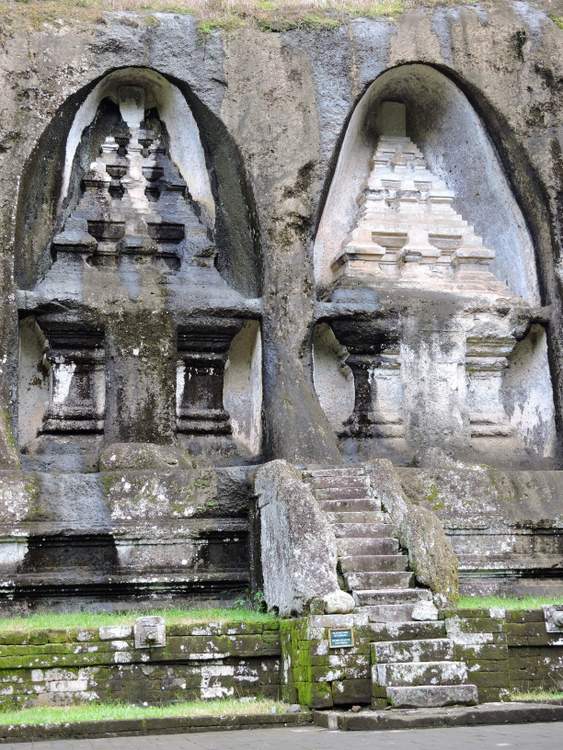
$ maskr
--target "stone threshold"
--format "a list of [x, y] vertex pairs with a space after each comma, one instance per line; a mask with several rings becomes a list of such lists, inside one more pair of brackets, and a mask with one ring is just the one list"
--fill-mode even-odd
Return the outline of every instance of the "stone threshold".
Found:
[[219, 716], [177, 717], [81, 722], [64, 724], [10, 725], [0, 726], [0, 744], [19, 742], [35, 742], [43, 740], [108, 738], [160, 734], [180, 734], [232, 730], [257, 729], [306, 725], [311, 723], [312, 717], [310, 711], [302, 711], [298, 713]]
[[514, 724], [563, 721], [563, 704], [554, 702], [538, 703], [486, 703], [471, 707], [457, 706], [438, 708], [363, 710], [356, 713], [349, 711], [313, 711], [313, 722], [318, 726], [333, 730], [352, 731], [387, 730], [466, 726]]

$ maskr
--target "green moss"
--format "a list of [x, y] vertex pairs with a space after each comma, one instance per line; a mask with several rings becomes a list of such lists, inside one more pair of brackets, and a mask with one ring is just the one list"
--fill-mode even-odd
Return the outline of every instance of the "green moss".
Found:
[[563, 16], [550, 15], [550, 18], [555, 24], [558, 28], [563, 29]]
[[240, 28], [245, 25], [244, 19], [237, 14], [226, 14], [228, 15], [198, 21], [198, 32], [204, 37], [209, 35], [214, 31], [222, 31], [229, 32]]
[[563, 595], [556, 597], [535, 597], [529, 596], [520, 598], [516, 597], [488, 596], [461, 596], [458, 603], [458, 609], [480, 609], [501, 608], [509, 610], [529, 610], [543, 608], [541, 607], [556, 604], [563, 604]]
[[6, 409], [1, 409], [0, 414], [4, 428], [4, 433], [8, 447], [11, 449], [16, 450], [17, 448], [17, 444], [12, 428], [12, 424], [10, 416]]
[[257, 18], [256, 22], [258, 26], [262, 31], [277, 32], [283, 32], [295, 29], [323, 30], [329, 30], [337, 28], [341, 25], [341, 20], [329, 15], [323, 15], [319, 13], [308, 13], [302, 16], [283, 16], [277, 15]]
[[268, 714], [282, 714], [287, 711], [288, 705], [276, 701], [258, 698], [255, 700], [241, 701], [237, 699], [227, 699], [178, 703], [167, 706], [139, 706], [115, 703], [102, 703], [72, 706], [50, 707], [39, 707], [14, 711], [5, 711], [0, 713], [0, 725], [52, 725], [85, 722], [103, 722], [119, 720], [138, 720], [154, 718], [203, 716], [226, 716]]
[[[104, 11], [127, 11], [136, 13], [136, 20], [141, 26], [156, 26], [159, 22], [154, 13], [167, 13], [195, 16], [200, 34], [204, 38], [215, 31], [229, 32], [253, 24], [265, 31], [277, 32], [295, 29], [323, 30], [335, 28], [351, 18], [392, 18], [404, 12], [405, 8], [411, 5], [411, 0], [303, 0], [299, 2], [292, 0], [188, 0], [149, 0], [142, 4], [136, 0], [42, 0], [0, 0], [0, 17], [6, 26], [22, 24], [33, 29], [39, 29], [45, 23], [63, 20], [66, 24], [79, 23], [98, 23], [102, 21]], [[436, 4], [436, 0], [425, 0], [423, 4], [431, 6]], [[438, 0], [439, 5], [449, 0]]]
[[518, 702], [535, 702], [558, 701], [563, 701], [563, 691], [557, 691], [537, 690], [539, 691], [523, 692], [512, 692], [507, 698], [508, 700]]
[[444, 502], [440, 498], [439, 490], [437, 485], [434, 482], [430, 487], [427, 493], [425, 498], [426, 502], [430, 505], [433, 511], [438, 511], [444, 509]]

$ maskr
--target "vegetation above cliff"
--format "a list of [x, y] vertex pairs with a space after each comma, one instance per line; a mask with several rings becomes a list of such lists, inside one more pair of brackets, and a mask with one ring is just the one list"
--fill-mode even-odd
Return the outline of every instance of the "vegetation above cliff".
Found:
[[381, 18], [392, 18], [413, 7], [472, 5], [477, 0], [0, 0], [0, 20], [5, 30], [26, 27], [38, 29], [45, 24], [59, 24], [79, 21], [95, 23], [104, 22], [104, 14], [108, 12], [135, 13], [126, 20], [132, 25], [158, 25], [158, 13], [193, 15], [197, 20], [200, 31], [205, 34], [217, 29], [230, 30], [251, 24], [265, 31], [279, 32], [297, 28], [320, 29], [334, 28], [354, 17]]

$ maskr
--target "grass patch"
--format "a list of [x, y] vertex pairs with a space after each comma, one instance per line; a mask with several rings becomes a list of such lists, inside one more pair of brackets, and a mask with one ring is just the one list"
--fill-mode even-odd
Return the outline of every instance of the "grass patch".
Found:
[[531, 596], [521, 597], [483, 596], [461, 596], [457, 604], [458, 609], [478, 609], [503, 608], [508, 610], [533, 609], [537, 609], [545, 606], [557, 604], [563, 604], [563, 595], [559, 597], [535, 597]]
[[71, 706], [50, 707], [46, 706], [12, 711], [0, 712], [0, 725], [52, 725], [85, 722], [105, 722], [113, 720], [138, 720], [154, 718], [212, 716], [225, 716], [267, 714], [281, 714], [287, 711], [288, 705], [276, 701], [264, 699], [247, 700], [233, 699], [219, 699], [215, 700], [178, 703], [165, 706], [139, 706], [124, 704], [107, 704], [101, 703]]
[[369, 0], [0, 0], [0, 23], [11, 29], [27, 28], [38, 29], [47, 24], [97, 23], [101, 21], [103, 12], [129, 12], [138, 14], [127, 22], [149, 27], [158, 23], [153, 14], [164, 13], [191, 15], [195, 17], [201, 34], [206, 35], [216, 30], [232, 31], [243, 26], [252, 25], [266, 31], [286, 31], [291, 29], [330, 30], [354, 18], [392, 18], [411, 8], [420, 7], [432, 7], [443, 4], [468, 5], [476, 0]]
[[531, 692], [520, 692], [512, 693], [509, 697], [509, 701], [520, 702], [535, 702], [558, 701], [563, 701], [563, 691], [533, 691]]
[[107, 625], [113, 625], [125, 623], [132, 623], [138, 616], [155, 615], [164, 617], [167, 624], [192, 624], [218, 622], [269, 623], [276, 621], [275, 615], [241, 608], [226, 608], [224, 609], [203, 609], [183, 610], [177, 609], [146, 611], [132, 611], [117, 613], [97, 613], [83, 612], [61, 613], [38, 613], [23, 617], [0, 618], [0, 631], [18, 631], [51, 629], [55, 630], [68, 628], [91, 629]]
[[561, 29], [563, 29], [563, 16], [550, 15], [550, 18], [555, 24], [557, 26]]

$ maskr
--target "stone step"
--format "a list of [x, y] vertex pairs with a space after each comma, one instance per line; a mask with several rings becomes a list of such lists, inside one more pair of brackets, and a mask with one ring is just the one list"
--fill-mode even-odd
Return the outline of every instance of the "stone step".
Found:
[[475, 685], [466, 684], [464, 685], [434, 685], [394, 687], [388, 687], [386, 691], [390, 705], [397, 708], [418, 708], [426, 707], [430, 708], [451, 705], [474, 705], [478, 703], [478, 692]]
[[364, 571], [368, 572], [393, 571], [406, 571], [408, 568], [408, 555], [396, 554], [394, 555], [355, 555], [343, 556], [339, 558], [340, 567], [343, 573]]
[[454, 643], [447, 638], [435, 638], [433, 639], [418, 639], [397, 641], [377, 642], [371, 644], [372, 658], [372, 663], [420, 662], [428, 662], [451, 661], [454, 657]]
[[389, 623], [403, 624], [407, 621], [411, 620], [414, 607], [417, 602], [397, 604], [382, 604], [363, 606], [360, 611], [365, 611], [368, 615], [369, 623], [384, 623], [388, 626]]
[[384, 537], [388, 537], [392, 536], [393, 528], [391, 524], [385, 523], [333, 523], [332, 527], [337, 538], [347, 538]]
[[354, 590], [353, 595], [356, 602], [359, 606], [385, 604], [393, 604], [414, 603], [425, 600], [427, 601], [432, 599], [431, 592], [425, 589], [411, 588], [382, 588], [378, 589]]
[[331, 522], [335, 524], [381, 524], [386, 522], [386, 514], [381, 511], [375, 511], [371, 510], [367, 511], [361, 510], [359, 511], [345, 511], [331, 512], [327, 514]]
[[463, 662], [451, 661], [443, 662], [379, 663], [372, 665], [372, 680], [375, 685], [386, 687], [448, 685], [457, 685], [466, 683], [468, 678], [467, 665]]
[[337, 550], [339, 556], [362, 555], [391, 555], [398, 552], [399, 548], [397, 539], [392, 537], [364, 538], [337, 538]]
[[316, 499], [320, 502], [328, 500], [345, 499], [357, 500], [368, 499], [365, 487], [356, 487], [347, 485], [321, 489], [311, 487]]
[[[404, 622], [371, 622], [370, 627], [374, 641], [394, 641], [418, 639], [426, 639], [443, 638], [446, 634], [445, 623], [442, 621], [406, 621]], [[412, 609], [412, 605], [407, 605]]]
[[367, 476], [363, 467], [345, 466], [340, 467], [333, 467], [311, 468], [303, 470], [303, 477], [308, 478], [335, 477], [365, 477]]
[[352, 572], [344, 573], [344, 577], [350, 590], [355, 590], [360, 589], [364, 590], [368, 589], [391, 588], [403, 588], [407, 589], [415, 585], [415, 578], [413, 573], [408, 571], [399, 572], [395, 571], [372, 571], [368, 572]]
[[353, 512], [374, 512], [384, 514], [380, 507], [373, 501], [368, 498], [355, 498], [357, 499], [329, 500], [320, 501], [319, 503], [322, 509], [328, 513]]
[[363, 476], [341, 476], [331, 477], [324, 476], [320, 477], [316, 477], [304, 478], [316, 490], [346, 487], [354, 487], [363, 492], [367, 491], [368, 485], [367, 477]]

